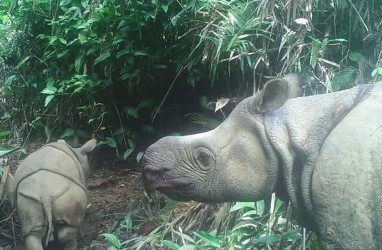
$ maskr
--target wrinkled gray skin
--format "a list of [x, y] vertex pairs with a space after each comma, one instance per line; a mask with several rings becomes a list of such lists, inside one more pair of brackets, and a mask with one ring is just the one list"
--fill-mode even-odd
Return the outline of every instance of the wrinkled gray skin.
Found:
[[288, 77], [285, 79], [273, 80], [267, 84], [259, 95], [243, 100], [220, 126], [208, 132], [193, 135], [164, 137], [148, 148], [142, 160], [143, 176], [148, 193], [156, 189], [177, 200], [194, 200], [206, 202], [244, 201], [254, 201], [269, 196], [273, 192], [292, 203], [295, 218], [300, 224], [314, 230], [326, 249], [382, 249], [382, 82], [371, 85], [361, 85], [341, 92], [289, 99]]
[[97, 140], [93, 139], [86, 143], [80, 148], [73, 148], [63, 140], [48, 144], [30, 155], [22, 161], [16, 171], [14, 176], [8, 185], [10, 189], [11, 199], [16, 204], [21, 223], [22, 231], [24, 237], [27, 250], [42, 250], [56, 236], [64, 249], [77, 249], [76, 242], [77, 228], [83, 220], [87, 205], [86, 177], [89, 167], [87, 154], [95, 148]]

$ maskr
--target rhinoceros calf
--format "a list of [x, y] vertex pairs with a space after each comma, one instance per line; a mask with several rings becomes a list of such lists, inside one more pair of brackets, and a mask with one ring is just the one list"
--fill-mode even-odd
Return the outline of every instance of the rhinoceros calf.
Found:
[[77, 228], [83, 219], [87, 205], [86, 175], [89, 167], [87, 153], [91, 152], [96, 146], [96, 140], [92, 139], [85, 144], [80, 148], [73, 148], [67, 144], [64, 140], [48, 144], [30, 155], [22, 161], [16, 171], [10, 186], [11, 200], [16, 204], [21, 223], [22, 231], [24, 237], [27, 250], [41, 250], [49, 244], [47, 243], [55, 238], [61, 243], [63, 249], [76, 249], [76, 242]]
[[164, 137], [148, 148], [142, 160], [143, 174], [147, 192], [151, 192], [156, 189], [177, 200], [194, 200], [206, 202], [247, 201], [259, 200], [270, 195], [273, 191], [280, 197], [290, 200], [296, 220], [302, 225], [314, 230], [326, 249], [382, 249], [382, 82], [371, 85], [362, 85], [340, 92], [313, 96], [288, 99], [288, 79], [278, 79], [267, 83], [259, 95], [242, 100], [223, 123], [215, 129], [204, 133], [186, 136], [174, 136]]

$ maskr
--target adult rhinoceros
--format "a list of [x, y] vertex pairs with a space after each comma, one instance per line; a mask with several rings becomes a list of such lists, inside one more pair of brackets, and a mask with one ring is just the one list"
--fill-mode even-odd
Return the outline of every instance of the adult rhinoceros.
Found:
[[164, 137], [148, 148], [142, 161], [145, 184], [148, 191], [156, 189], [177, 200], [194, 200], [206, 202], [245, 201], [259, 200], [274, 193], [291, 201], [297, 222], [315, 231], [326, 249], [382, 249], [382, 82], [369, 85], [360, 85], [350, 89], [334, 93], [289, 99], [288, 81], [284, 79], [275, 79], [266, 84], [262, 92], [255, 97], [250, 97], [240, 102], [227, 119], [215, 129], [204, 133], [186, 136], [174, 136]]

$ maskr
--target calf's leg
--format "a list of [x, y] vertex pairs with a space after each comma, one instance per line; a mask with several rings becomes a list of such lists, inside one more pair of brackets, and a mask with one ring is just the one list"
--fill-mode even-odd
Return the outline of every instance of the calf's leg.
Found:
[[77, 227], [65, 226], [60, 226], [57, 233], [58, 239], [62, 247], [62, 249], [67, 250], [76, 250], [77, 248], [77, 243], [76, 239], [77, 233]]
[[27, 250], [43, 250], [42, 241], [42, 237], [40, 235], [34, 234], [30, 234], [26, 236], [25, 237], [25, 245]]

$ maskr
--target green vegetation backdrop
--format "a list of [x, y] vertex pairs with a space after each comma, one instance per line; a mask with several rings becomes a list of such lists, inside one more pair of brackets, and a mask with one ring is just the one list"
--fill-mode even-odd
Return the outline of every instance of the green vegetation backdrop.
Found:
[[[120, 157], [126, 158], [136, 151], [136, 144], [145, 138], [152, 141], [159, 134], [153, 134], [161, 117], [171, 118], [174, 112], [186, 113], [207, 107], [208, 102], [222, 96], [233, 98], [253, 94], [269, 76], [281, 75], [291, 72], [299, 72], [304, 75], [307, 95], [340, 90], [360, 83], [375, 82], [382, 77], [382, 4], [380, 0], [357, 1], [353, 0], [297, 0], [293, 1], [275, 0], [181, 0], [173, 1], [141, 0], [2, 0], [0, 4], [0, 96], [1, 138], [5, 138], [17, 130], [25, 139], [32, 135], [49, 139], [64, 138], [75, 141], [97, 135], [102, 144], [115, 148]], [[262, 244], [284, 240], [281, 236], [256, 241], [234, 237], [230, 239], [241, 244]], [[215, 242], [210, 234], [198, 234], [209, 247], [220, 246], [222, 238]], [[196, 98], [189, 108], [173, 111], [171, 103], [179, 104], [178, 108]], [[212, 123], [202, 116], [192, 116], [200, 124], [207, 125]], [[177, 249], [173, 242], [167, 242], [168, 248]], [[256, 209], [252, 216], [261, 213]]]
[[217, 86], [220, 94], [232, 97], [237, 94], [248, 95], [262, 84], [265, 76], [273, 76], [291, 72], [302, 72], [308, 74], [307, 83], [315, 82], [314, 91], [334, 91], [360, 83], [377, 80], [382, 74], [380, 52], [382, 34], [381, 27], [381, 1], [323, 0], [295, 1], [263, 0], [244, 1], [240, 0], [184, 0], [179, 1], [113, 0], [18, 0], [5, 0], [0, 3], [0, 81], [2, 104], [2, 123], [23, 125], [23, 132], [39, 132], [48, 137], [82, 138], [97, 134], [108, 146], [120, 148], [125, 158], [133, 152], [138, 133], [153, 130], [152, 122], [166, 105], [166, 97], [184, 95], [188, 87]]

